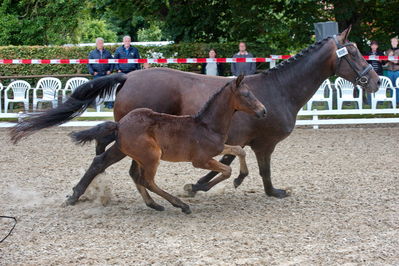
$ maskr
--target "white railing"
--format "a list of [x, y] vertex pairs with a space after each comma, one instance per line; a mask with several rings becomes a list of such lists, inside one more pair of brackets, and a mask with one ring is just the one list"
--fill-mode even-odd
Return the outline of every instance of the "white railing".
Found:
[[[391, 108], [377, 109], [375, 105], [375, 108], [367, 109], [362, 108], [360, 109], [343, 109], [339, 110], [337, 109], [319, 110], [315, 109], [311, 110], [303, 110], [302, 108], [298, 114], [299, 118], [296, 122], [296, 125], [312, 126], [316, 129], [321, 125], [335, 125], [358, 124], [369, 124], [392, 123], [399, 123], [399, 110], [394, 106]], [[86, 111], [79, 117], [88, 118], [105, 118], [113, 121], [113, 112], [108, 112], [96, 111], [92, 112]], [[100, 123], [104, 121], [78, 121], [74, 120], [66, 123], [60, 126], [92, 126]], [[4, 113], [0, 107], [0, 118], [11, 118], [22, 120], [27, 114], [21, 113]], [[369, 116], [378, 115], [388, 115], [391, 117], [371, 117], [345, 118], [349, 115], [355, 115], [360, 116], [365, 115]], [[0, 127], [10, 127], [16, 124], [15, 123], [9, 122], [0, 122]], [[335, 88], [330, 93], [338, 92]], [[326, 116], [336, 116], [333, 118], [326, 118]], [[335, 98], [334, 102], [336, 102]]]
[[360, 109], [328, 110], [301, 110], [298, 114], [298, 116], [311, 116], [311, 119], [299, 119], [296, 121], [296, 125], [302, 125], [313, 126], [314, 129], [318, 129], [320, 125], [336, 125], [359, 124], [380, 124], [399, 123], [399, 116], [397, 117], [381, 118], [377, 117], [367, 118], [334, 118], [320, 119], [320, 117], [327, 116], [363, 115], [389, 114], [394, 115], [399, 115], [399, 109], [395, 108], [390, 108], [388, 109]]
[[[296, 122], [296, 126], [313, 126], [314, 129], [318, 129], [321, 125], [332, 125], [377, 124], [382, 124], [399, 123], [399, 109], [395, 108], [388, 109], [365, 109], [359, 110], [355, 109], [333, 110], [301, 110], [298, 114], [299, 118]], [[382, 118], [378, 117], [366, 118], [332, 118], [322, 119], [323, 116], [334, 116], [357, 115], [376, 115], [385, 114], [397, 115], [397, 117]], [[109, 120], [113, 120], [113, 112], [89, 112], [85, 111], [80, 117], [91, 118], [109, 118]], [[103, 122], [103, 120], [99, 121], [71, 121], [61, 125], [63, 127], [73, 127], [80, 126], [84, 127], [89, 126], [93, 126]], [[0, 118], [14, 118], [20, 120], [27, 116], [27, 114], [21, 112], [19, 113], [0, 113]], [[11, 127], [15, 125], [15, 122], [0, 122], [0, 127]]]

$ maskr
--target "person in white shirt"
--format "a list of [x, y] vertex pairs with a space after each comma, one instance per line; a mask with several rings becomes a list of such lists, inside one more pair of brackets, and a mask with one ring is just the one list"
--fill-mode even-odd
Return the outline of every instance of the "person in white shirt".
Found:
[[[211, 75], [216, 76], [223, 76], [224, 72], [223, 66], [222, 63], [211, 62], [209, 63], [202, 63], [201, 68], [201, 74]], [[216, 58], [217, 54], [215, 49], [211, 48], [209, 52], [209, 58]]]

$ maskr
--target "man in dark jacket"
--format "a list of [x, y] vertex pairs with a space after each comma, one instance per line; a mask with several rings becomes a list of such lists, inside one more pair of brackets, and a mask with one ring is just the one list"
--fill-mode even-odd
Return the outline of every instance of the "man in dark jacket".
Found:
[[[88, 68], [89, 72], [93, 77], [94, 79], [107, 75], [111, 74], [114, 68], [114, 64], [88, 64]], [[101, 38], [97, 38], [96, 41], [96, 49], [92, 50], [89, 54], [89, 59], [113, 59], [112, 55], [108, 50], [104, 49], [104, 40]]]
[[[139, 59], [140, 57], [138, 49], [132, 46], [131, 45], [131, 37], [126, 35], [123, 39], [123, 45], [116, 50], [114, 56], [115, 59]], [[132, 71], [140, 69], [140, 65], [139, 64], [131, 63], [127, 63], [123, 64], [117, 64], [115, 69], [119, 72], [128, 73]]]
[[[232, 63], [231, 65], [231, 69], [232, 75], [237, 76], [241, 75], [239, 74], [248, 75], [255, 74], [256, 70], [256, 63], [254, 62], [247, 62], [245, 63]], [[246, 45], [244, 42], [240, 42], [239, 45], [239, 52], [232, 57], [235, 58], [253, 58], [252, 54], [246, 51]]]

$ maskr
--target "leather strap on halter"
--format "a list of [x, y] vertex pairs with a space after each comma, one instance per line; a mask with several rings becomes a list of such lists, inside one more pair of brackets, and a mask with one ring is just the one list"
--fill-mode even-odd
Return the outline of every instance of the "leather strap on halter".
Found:
[[[338, 70], [342, 60], [343, 59], [345, 60], [356, 74], [357, 75], [356, 80], [356, 84], [362, 86], [363, 86], [368, 83], [368, 78], [366, 75], [372, 70], [372, 66], [370, 64], [363, 70], [361, 72], [357, 71], [355, 66], [352, 61], [349, 60], [347, 56], [349, 55], [347, 54], [343, 56], [338, 58], [335, 72], [337, 73]], [[349, 42], [350, 43], [340, 44], [339, 42], [336, 35], [333, 36], [336, 46], [337, 46], [337, 50], [343, 48], [347, 46], [354, 46], [354, 44]]]

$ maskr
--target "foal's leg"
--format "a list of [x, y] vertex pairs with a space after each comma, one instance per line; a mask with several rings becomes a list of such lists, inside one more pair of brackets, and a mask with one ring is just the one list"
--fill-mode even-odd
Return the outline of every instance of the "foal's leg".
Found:
[[239, 176], [235, 179], [234, 180], [234, 185], [236, 189], [240, 184], [241, 184], [244, 179], [249, 173], [245, 157], [246, 157], [246, 153], [242, 147], [240, 146], [233, 146], [224, 144], [224, 149], [221, 154], [228, 154], [237, 156], [239, 158], [240, 166], [240, 171]]
[[221, 174], [211, 181], [207, 183], [203, 184], [188, 184], [184, 186], [185, 190], [190, 193], [194, 193], [198, 191], [207, 191], [214, 186], [220, 182], [230, 177], [231, 175], [231, 167], [217, 161], [213, 159], [212, 159], [205, 164], [193, 162], [193, 166], [197, 168], [201, 168], [210, 170], [220, 172]]
[[163, 211], [164, 207], [156, 203], [149, 194], [145, 187], [141, 184], [139, 183], [142, 182], [140, 177], [141, 173], [140, 174], [140, 169], [136, 161], [132, 160], [132, 163], [130, 168], [129, 173], [135, 183], [136, 186], [144, 201], [147, 206], [154, 209], [158, 211]]
[[[201, 178], [197, 181], [197, 184], [201, 184], [208, 183], [214, 177], [219, 173], [215, 171], [211, 171], [206, 175]], [[230, 165], [233, 161], [235, 158], [235, 156], [233, 155], [225, 155], [220, 159], [219, 163], [220, 162], [226, 165]]]
[[126, 155], [121, 152], [115, 144], [106, 151], [100, 155], [95, 157], [92, 163], [89, 168], [79, 182], [73, 189], [73, 195], [68, 197], [65, 203], [67, 205], [73, 205], [77, 202], [79, 198], [85, 191], [89, 185], [96, 176], [101, 173], [108, 167], [124, 158]]
[[[146, 188], [162, 197], [171, 203], [174, 207], [181, 208], [183, 213], [190, 214], [191, 212], [190, 207], [179, 199], [178, 198], [171, 195], [158, 187], [155, 183], [154, 179], [159, 163], [160, 155], [160, 151], [157, 160], [148, 161], [148, 160], [143, 162], [143, 165], [141, 169], [141, 176], [143, 183], [143, 184]], [[147, 153], [147, 158], [148, 158], [152, 155], [150, 150]]]

